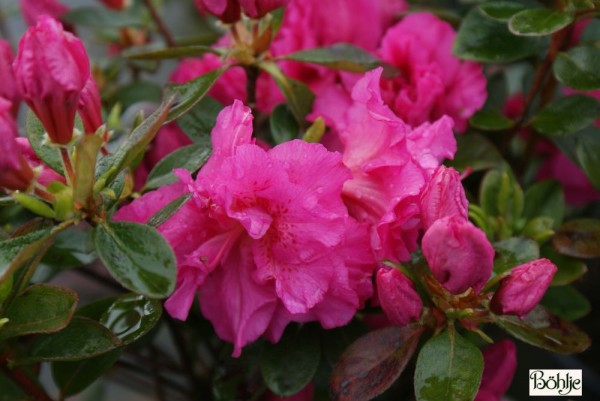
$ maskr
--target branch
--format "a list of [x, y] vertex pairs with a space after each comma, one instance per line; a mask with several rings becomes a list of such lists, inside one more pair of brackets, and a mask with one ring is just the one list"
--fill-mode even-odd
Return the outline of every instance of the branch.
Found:
[[166, 25], [158, 13], [156, 9], [152, 3], [152, 0], [143, 0], [144, 5], [148, 10], [159, 31], [163, 37], [165, 41], [170, 48], [178, 46], [177, 45], [172, 35], [168, 29]]
[[23, 369], [15, 367], [13, 368], [10, 367], [10, 358], [8, 354], [0, 354], [0, 371], [3, 373], [22, 389], [29, 396], [35, 401], [54, 401], [39, 384], [36, 380], [33, 380]]

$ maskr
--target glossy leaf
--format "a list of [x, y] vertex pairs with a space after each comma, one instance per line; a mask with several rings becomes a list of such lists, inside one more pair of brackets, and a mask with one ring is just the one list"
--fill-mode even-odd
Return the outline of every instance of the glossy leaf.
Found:
[[160, 319], [162, 312], [162, 305], [158, 300], [145, 298], [144, 296], [133, 294], [126, 294], [116, 298], [108, 308], [102, 315], [99, 320], [102, 324], [113, 332], [121, 341], [123, 345], [127, 345], [137, 340], [154, 328]]
[[562, 254], [579, 258], [595, 258], [600, 257], [600, 219], [579, 219], [569, 221], [562, 225], [552, 239], [553, 246]]
[[334, 45], [326, 47], [314, 48], [307, 50], [303, 50], [286, 55], [283, 59], [291, 60], [322, 65], [335, 69], [359, 73], [365, 72], [379, 66], [382, 62], [361, 48], [345, 43], [339, 43]]
[[33, 257], [46, 241], [50, 238], [51, 232], [50, 228], [42, 228], [17, 237], [8, 239], [4, 241], [0, 242], [0, 281], [3, 281], [7, 276], [11, 274], [25, 262]]
[[558, 253], [550, 244], [544, 245], [541, 250], [541, 256], [550, 260], [556, 265], [558, 269], [553, 278], [551, 284], [553, 286], [560, 286], [569, 284], [583, 276], [587, 271], [588, 269], [584, 262], [579, 259]]
[[525, 58], [536, 54], [543, 48], [546, 41], [536, 37], [522, 37], [513, 35], [509, 31], [506, 23], [488, 17], [478, 8], [473, 8], [462, 21], [456, 38], [454, 42], [453, 53], [460, 58], [484, 62], [510, 62]]
[[553, 352], [564, 354], [580, 353], [586, 350], [590, 345], [590, 340], [589, 336], [575, 325], [556, 316], [543, 307], [539, 305], [522, 320], [515, 316], [506, 315], [496, 316], [497, 324], [502, 328], [515, 337], [531, 345]]
[[457, 136], [457, 151], [453, 160], [449, 160], [447, 164], [461, 171], [469, 168], [475, 171], [480, 171], [500, 167], [503, 162], [502, 156], [491, 141], [482, 135], [475, 133], [468, 133], [468, 134]]
[[205, 144], [194, 144], [177, 149], [158, 162], [150, 172], [144, 187], [146, 189], [155, 189], [165, 185], [170, 184], [179, 180], [172, 172], [175, 168], [182, 168], [187, 170], [191, 173], [195, 173], [208, 159], [212, 151], [210, 142], [205, 141]]
[[52, 376], [62, 396], [66, 397], [74, 395], [84, 390], [104, 374], [109, 369], [113, 366], [120, 357], [122, 352], [120, 349], [115, 349], [104, 354], [91, 358], [80, 361], [66, 362], [54, 362], [52, 365]]
[[22, 358], [17, 360], [17, 364], [26, 364], [44, 361], [72, 361], [85, 359], [100, 355], [113, 350], [122, 345], [118, 338], [109, 330], [101, 324], [92, 320], [81, 317], [74, 317], [66, 328], [58, 332], [50, 334], [39, 335], [28, 348], [27, 352]]
[[515, 2], [507, 1], [491, 1], [483, 4], [478, 7], [484, 15], [488, 17], [499, 21], [506, 22], [515, 14], [527, 8], [524, 4]]
[[564, 190], [559, 182], [552, 180], [548, 180], [534, 183], [525, 193], [525, 203], [523, 215], [528, 219], [532, 219], [538, 217], [549, 217], [553, 219], [554, 227], [557, 228], [562, 222], [565, 212]]
[[507, 129], [513, 126], [515, 123], [514, 121], [505, 117], [497, 112], [486, 110], [480, 110], [469, 120], [469, 124], [474, 127], [482, 130], [491, 131], [499, 131]]
[[549, 35], [560, 30], [573, 22], [574, 18], [571, 13], [563, 12], [546, 8], [535, 8], [521, 11], [512, 16], [509, 21], [508, 25], [511, 32], [517, 35], [524, 36], [536, 36]]
[[147, 224], [153, 227], [158, 227], [168, 220], [172, 216], [193, 196], [189, 193], [184, 195], [183, 195], [172, 201], [165, 206], [148, 219]]
[[531, 239], [522, 237], [513, 237], [501, 241], [495, 242], [493, 246], [496, 253], [494, 261], [494, 272], [497, 274], [503, 273], [514, 267], [539, 258], [540, 256], [540, 250], [537, 242]]
[[415, 325], [410, 325], [402, 328], [390, 327], [370, 332], [356, 340], [342, 355], [334, 368], [330, 381], [333, 400], [338, 401], [367, 401], [382, 393], [394, 383], [403, 371], [415, 352], [420, 337], [423, 332], [423, 328]]
[[270, 124], [271, 134], [276, 144], [279, 144], [297, 138], [300, 131], [300, 127], [286, 104], [279, 104], [274, 109], [270, 117]]
[[192, 108], [186, 113], [177, 119], [177, 124], [194, 143], [205, 143], [206, 139], [210, 136], [212, 130], [216, 123], [217, 116], [223, 107], [219, 102], [209, 96], [205, 96]]
[[69, 289], [47, 284], [37, 284], [29, 287], [23, 292], [17, 296], [4, 313], [2, 317], [10, 320], [0, 330], [0, 340], [34, 333], [50, 333], [58, 331], [67, 326], [75, 310], [78, 300], [77, 293]]
[[592, 90], [600, 88], [600, 49], [594, 46], [579, 46], [570, 49], [568, 52], [559, 53], [553, 65], [554, 74], [559, 81], [572, 88], [580, 90]]
[[549, 136], [569, 134], [581, 130], [590, 125], [598, 118], [600, 118], [600, 102], [593, 97], [582, 95], [571, 95], [562, 97], [550, 103], [534, 117], [531, 122], [536, 131]]
[[277, 395], [285, 397], [293, 395], [305, 387], [312, 379], [317, 370], [321, 356], [321, 351], [319, 335], [314, 326], [306, 325], [301, 327], [289, 326], [278, 343], [267, 346], [262, 355], [260, 363], [260, 370], [267, 386]]
[[427, 341], [421, 350], [417, 359], [414, 384], [416, 399], [420, 401], [437, 401], [441, 400], [452, 401], [464, 401], [473, 400], [479, 387], [483, 370], [483, 357], [479, 349], [470, 342], [462, 337], [455, 331], [451, 332], [447, 330]]
[[190, 57], [198, 57], [206, 53], [210, 53], [220, 55], [219, 51], [209, 46], [197, 45], [193, 45], [191, 46], [184, 46], [168, 48], [162, 48], [158, 49], [154, 48], [132, 48], [131, 50], [124, 52], [123, 56], [131, 59], [152, 60], [175, 59]]
[[587, 298], [580, 292], [573, 287], [566, 285], [568, 286], [552, 287], [548, 288], [540, 303], [559, 317], [571, 321], [579, 319], [587, 315], [591, 310], [591, 305]]
[[98, 253], [111, 275], [125, 287], [135, 292], [154, 298], [165, 298], [174, 290], [176, 271], [175, 257], [172, 250], [166, 241], [154, 228], [147, 225], [127, 222], [108, 222], [96, 227], [94, 231], [94, 242]]
[[40, 121], [31, 110], [27, 110], [25, 130], [32, 148], [36, 154], [44, 163], [55, 171], [64, 176], [62, 160], [58, 148], [49, 144], [49, 141], [46, 137], [45, 129]]

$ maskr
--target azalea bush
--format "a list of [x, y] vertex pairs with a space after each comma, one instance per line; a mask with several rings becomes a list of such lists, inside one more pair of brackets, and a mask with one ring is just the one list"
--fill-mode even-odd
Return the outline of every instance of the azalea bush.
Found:
[[103, 1], [79, 7], [55, 0], [22, 0], [4, 13], [29, 25], [23, 35], [0, 41], [0, 217], [0, 400], [64, 400], [130, 370], [138, 373], [158, 399], [273, 400], [365, 400], [376, 399], [499, 401], [508, 389], [520, 360], [515, 343], [523, 342], [556, 354], [582, 354], [591, 344], [590, 336], [573, 322], [589, 313], [592, 305], [576, 287], [600, 255], [600, 83], [598, 2], [339, 0], [253, 0]]

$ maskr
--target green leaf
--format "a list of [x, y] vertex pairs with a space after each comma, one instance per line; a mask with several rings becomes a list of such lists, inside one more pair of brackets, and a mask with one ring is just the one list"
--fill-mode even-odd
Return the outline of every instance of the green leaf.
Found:
[[515, 337], [531, 345], [553, 352], [564, 354], [569, 354], [580, 353], [586, 350], [590, 345], [590, 340], [589, 336], [575, 325], [556, 316], [543, 307], [539, 305], [522, 320], [516, 316], [504, 315], [496, 316], [496, 323], [506, 331]]
[[580, 135], [577, 140], [576, 149], [576, 153], [579, 164], [584, 171], [587, 177], [594, 186], [595, 188], [600, 190], [600, 131], [596, 130], [592, 131], [596, 135]]
[[456, 332], [447, 330], [441, 334], [433, 337], [425, 343], [418, 356], [415, 374], [415, 393], [417, 401], [467, 401], [473, 400], [479, 387], [483, 370], [483, 357], [479, 349]]
[[314, 121], [307, 129], [302, 136], [302, 140], [311, 143], [319, 143], [323, 137], [326, 131], [326, 127], [325, 120], [319, 116]]
[[135, 292], [154, 298], [164, 298], [171, 294], [175, 287], [176, 267], [175, 257], [171, 248], [164, 238], [151, 226], [127, 222], [106, 222], [105, 224], [99, 225], [94, 230], [94, 242], [98, 253], [111, 275], [125, 287]]
[[2, 317], [10, 319], [0, 330], [0, 340], [34, 333], [49, 333], [58, 331], [67, 326], [74, 312], [79, 298], [76, 293], [68, 289], [48, 284], [37, 284], [29, 287], [16, 297]]
[[552, 239], [552, 243], [557, 251], [565, 255], [580, 258], [596, 258], [600, 257], [600, 220], [588, 218], [586, 219], [578, 219], [569, 221], [563, 224]]
[[566, 285], [568, 286], [552, 287], [548, 288], [544, 296], [540, 302], [543, 305], [559, 317], [571, 321], [576, 320], [585, 316], [591, 311], [591, 305], [586, 297], [573, 287]]
[[303, 83], [301, 82], [286, 76], [281, 70], [278, 65], [272, 62], [264, 62], [259, 63], [259, 67], [274, 78], [279, 88], [282, 92], [288, 104], [290, 110], [301, 127], [304, 124], [306, 116], [312, 111], [312, 105], [315, 97], [311, 90]]
[[480, 188], [480, 204], [486, 214], [490, 216], [502, 217], [510, 229], [515, 228], [522, 215], [524, 208], [524, 197], [523, 192], [512, 173], [508, 167], [504, 167], [499, 169], [490, 171], [485, 175]]
[[297, 138], [300, 132], [300, 128], [292, 113], [286, 104], [282, 103], [275, 107], [270, 117], [270, 124], [271, 134], [276, 144], [279, 144]]
[[149, 299], [137, 294], [126, 294], [116, 298], [108, 308], [102, 315], [99, 320], [102, 324], [113, 332], [121, 341], [123, 345], [127, 345], [136, 341], [154, 328], [160, 319], [162, 312], [162, 305], [160, 301], [153, 299]]
[[547, 42], [542, 38], [516, 36], [509, 32], [506, 23], [489, 18], [478, 8], [473, 8], [463, 20], [453, 45], [453, 53], [463, 59], [494, 63], [514, 61], [538, 54]]
[[455, 168], [460, 171], [470, 168], [474, 171], [480, 171], [499, 167], [503, 164], [503, 160], [502, 156], [492, 142], [482, 135], [477, 133], [468, 133], [463, 135], [457, 136], [457, 151], [453, 160], [446, 161], [446, 164]]
[[265, 382], [269, 389], [279, 396], [288, 397], [303, 389], [312, 379], [317, 370], [321, 356], [319, 333], [312, 324], [299, 327], [289, 325], [279, 343], [266, 346], [260, 361], [260, 369]]
[[423, 328], [416, 325], [410, 325], [401, 328], [395, 327], [390, 327], [370, 332], [356, 340], [342, 355], [334, 368], [330, 382], [333, 399], [337, 401], [367, 401], [382, 393], [392, 385], [402, 373], [415, 352], [420, 337], [423, 332]]
[[39, 335], [29, 347], [26, 354], [15, 362], [18, 364], [28, 364], [43, 361], [72, 361], [85, 359], [100, 355], [113, 350], [122, 345], [118, 338], [108, 329], [101, 324], [92, 320], [85, 318], [75, 316], [65, 329], [55, 333]]
[[365, 72], [380, 66], [382, 62], [363, 49], [347, 43], [339, 43], [331, 46], [298, 51], [281, 57], [281, 59], [288, 60], [292, 60], [321, 65], [334, 69], [359, 73]]
[[581, 130], [590, 125], [598, 118], [600, 118], [600, 102], [593, 97], [582, 95], [571, 95], [562, 97], [550, 103], [533, 118], [531, 122], [536, 131], [549, 136], [569, 134]]
[[12, 196], [16, 202], [22, 206], [26, 209], [40, 216], [48, 218], [55, 218], [56, 214], [52, 207], [42, 200], [34, 196], [27, 193], [21, 192], [16, 192], [12, 194]]
[[536, 8], [534, 9], [528, 9], [518, 12], [510, 18], [508, 25], [510, 31], [516, 35], [525, 36], [536, 36], [549, 35], [560, 30], [573, 22], [574, 18], [572, 14], [546, 8]]
[[165, 222], [179, 210], [192, 196], [190, 193], [183, 195], [172, 201], [165, 206], [148, 219], [147, 224], [150, 226], [157, 228]]
[[21, 388], [10, 379], [4, 375], [0, 372], [0, 389], [3, 389], [0, 392], [0, 401], [29, 401], [32, 399], [27, 395], [25, 394]]
[[584, 11], [595, 8], [593, 1], [591, 0], [568, 0], [567, 3], [567, 8], [566, 6], [567, 11]]
[[118, 103], [125, 110], [137, 103], [143, 102], [160, 103], [163, 93], [161, 86], [154, 82], [143, 80], [128, 83], [119, 87], [117, 91], [111, 95], [110, 99], [111, 103]]
[[209, 90], [218, 79], [228, 68], [228, 66], [224, 66], [200, 76], [190, 81], [183, 84], [173, 84], [167, 86], [167, 93], [170, 95], [177, 95], [176, 103], [169, 113], [167, 120], [168, 123], [178, 118], [189, 111], [206, 95]]
[[206, 139], [210, 137], [211, 132], [216, 123], [217, 116], [223, 107], [218, 101], [208, 96], [206, 96], [200, 100], [197, 104], [186, 113], [177, 119], [177, 124], [194, 143], [205, 143]]
[[499, 274], [503, 273], [514, 267], [539, 258], [540, 254], [538, 243], [532, 239], [520, 237], [514, 237], [496, 242], [493, 245], [494, 249], [496, 252], [494, 263], [494, 273]]
[[515, 123], [514, 121], [505, 117], [499, 113], [495, 111], [483, 110], [479, 110], [469, 121], [470, 125], [474, 127], [482, 130], [493, 131], [498, 131], [505, 130], [513, 126]]
[[178, 181], [178, 178], [171, 172], [175, 169], [180, 168], [185, 169], [192, 173], [196, 172], [208, 159], [212, 151], [210, 142], [206, 141], [206, 144], [194, 144], [177, 149], [158, 162], [149, 174], [144, 189], [155, 189], [168, 184]]
[[559, 53], [553, 65], [554, 74], [559, 81], [572, 88], [580, 90], [592, 90], [600, 88], [600, 49], [594, 46], [579, 46], [570, 49], [568, 52], [563, 52]]
[[86, 6], [82, 7], [73, 8], [61, 16], [61, 20], [76, 25], [103, 28], [140, 27], [144, 25], [142, 18], [133, 13], [133, 6], [129, 12], [127, 8], [122, 11], [116, 11], [103, 7]]
[[162, 48], [158, 49], [154, 48], [146, 48], [134, 47], [122, 53], [123, 56], [127, 58], [141, 60], [152, 60], [175, 59], [190, 57], [198, 57], [204, 54], [209, 53], [220, 55], [219, 51], [209, 46], [197, 45], [190, 46], [186, 46], [167, 48]]
[[106, 371], [112, 367], [121, 356], [122, 350], [117, 349], [98, 356], [80, 361], [66, 362], [54, 362], [52, 365], [52, 376], [63, 398], [77, 394], [85, 389], [103, 375]]
[[42, 228], [23, 235], [0, 242], [0, 281], [2, 281], [27, 261], [32, 258], [48, 239], [50, 238], [51, 232], [50, 228]]
[[546, 180], [533, 184], [525, 193], [525, 203], [523, 215], [529, 220], [539, 217], [551, 217], [554, 223], [554, 228], [557, 228], [562, 223], [565, 212], [565, 207], [564, 192], [562, 186], [558, 181], [552, 180]]
[[553, 286], [562, 286], [573, 282], [583, 276], [588, 270], [584, 262], [578, 259], [569, 256], [563, 255], [555, 251], [551, 245], [547, 245], [541, 248], [541, 256], [550, 260], [556, 265], [558, 269], [553, 278], [551, 284]]
[[102, 137], [95, 135], [84, 135], [76, 146], [75, 161], [75, 180], [73, 184], [73, 198], [75, 206], [81, 208], [89, 206], [93, 196], [93, 189], [95, 181], [95, 170], [97, 157], [103, 142]]
[[480, 11], [486, 16], [499, 21], [506, 22], [515, 14], [527, 8], [526, 6], [520, 3], [513, 2], [507, 1], [489, 1], [479, 6]]
[[62, 160], [58, 148], [50, 143], [45, 133], [45, 129], [40, 121], [33, 112], [33, 111], [29, 109], [26, 116], [26, 124], [25, 129], [32, 148], [41, 161], [55, 171], [64, 176]]

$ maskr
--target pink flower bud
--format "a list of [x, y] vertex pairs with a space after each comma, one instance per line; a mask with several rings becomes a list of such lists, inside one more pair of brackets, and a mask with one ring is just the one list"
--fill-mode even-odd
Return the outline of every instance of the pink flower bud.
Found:
[[465, 195], [458, 172], [452, 168], [448, 168], [442, 165], [437, 168], [421, 194], [420, 203], [423, 225], [426, 231], [436, 220], [449, 216], [456, 215], [463, 217], [466, 221], [468, 218], [468, 202]]
[[9, 43], [4, 40], [0, 40], [0, 82], [2, 83], [0, 86], [0, 97], [4, 98], [12, 103], [11, 112], [15, 118], [17, 115], [20, 102], [20, 96], [17, 88], [15, 82], [12, 67], [13, 58], [14, 58], [12, 49]]
[[78, 110], [83, 122], [84, 128], [86, 133], [93, 133], [103, 124], [101, 113], [101, 100], [97, 85], [92, 75], [90, 75], [80, 95], [78, 107]]
[[68, 7], [57, 0], [19, 0], [22, 13], [25, 21], [28, 26], [32, 26], [35, 25], [39, 17], [43, 15], [47, 15], [59, 20], [65, 13], [69, 11]]
[[404, 326], [411, 322], [419, 318], [422, 308], [422, 301], [415, 289], [413, 282], [409, 279], [397, 269], [382, 267], [376, 272], [376, 279], [377, 293], [380, 305], [391, 323], [397, 326]]
[[42, 16], [35, 27], [30, 27], [19, 43], [19, 50], [13, 66], [17, 85], [25, 101], [42, 122], [52, 142], [62, 144], [68, 143], [72, 138], [75, 116], [78, 107], [80, 94], [84, 87], [90, 75], [90, 65], [85, 49], [81, 41], [70, 33], [65, 32], [59, 22], [48, 16]]
[[225, 23], [233, 23], [239, 20], [241, 12], [240, 5], [238, 0], [194, 0], [195, 4], [200, 11], [204, 13], [209, 13], [215, 16]]
[[450, 292], [454, 294], [459, 294], [471, 288], [477, 293], [481, 290], [491, 275], [493, 267], [494, 250], [483, 232], [461, 216], [455, 215], [435, 221], [426, 232], [422, 240], [422, 250], [425, 257], [435, 278]]
[[0, 157], [0, 188], [5, 188], [11, 190], [19, 190], [23, 191], [27, 189], [33, 179], [33, 172], [27, 161], [20, 152], [16, 139], [18, 135], [16, 123], [10, 113], [11, 103], [0, 97], [0, 153], [3, 157]]
[[558, 268], [548, 259], [538, 259], [513, 268], [509, 276], [502, 280], [498, 289], [491, 300], [490, 307], [494, 313], [501, 314], [514, 314], [523, 319], [539, 302], [543, 296], [551, 282], [553, 277]]
[[512, 381], [517, 365], [516, 352], [516, 348], [513, 342], [509, 340], [503, 340], [490, 346], [483, 351], [484, 365], [484, 369], [480, 387], [474, 401], [500, 401], [502, 397], [509, 387]]
[[286, 6], [289, 2], [289, 0], [239, 0], [239, 4], [240, 3], [245, 14], [252, 18], [260, 18], [267, 14], [267, 13], [280, 7]]
[[130, 5], [131, 1], [129, 0], [99, 0], [107, 7], [113, 9], [120, 10]]

